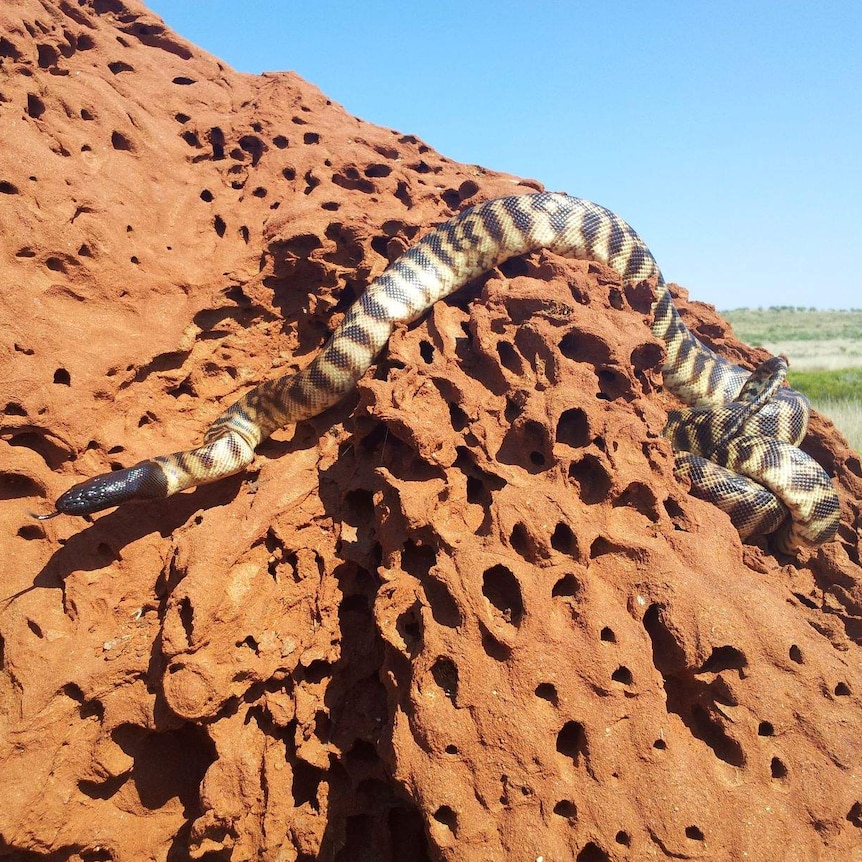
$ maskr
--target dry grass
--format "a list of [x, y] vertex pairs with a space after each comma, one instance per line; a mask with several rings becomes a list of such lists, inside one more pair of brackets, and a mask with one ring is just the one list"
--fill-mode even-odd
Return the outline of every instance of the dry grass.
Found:
[[854, 401], [827, 399], [822, 401], [811, 402], [815, 409], [824, 415], [828, 416], [845, 437], [852, 448], [858, 452], [862, 452], [862, 399]]
[[793, 370], [838, 370], [862, 367], [862, 340], [836, 339], [834, 340], [815, 340], [811, 341], [793, 340], [767, 342], [753, 346], [762, 346], [772, 354], [787, 356]]

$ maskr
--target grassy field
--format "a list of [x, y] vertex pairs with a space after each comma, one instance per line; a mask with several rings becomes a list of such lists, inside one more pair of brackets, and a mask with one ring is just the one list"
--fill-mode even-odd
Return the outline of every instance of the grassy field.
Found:
[[831, 341], [837, 339], [856, 343], [856, 347], [862, 347], [862, 308], [846, 310], [821, 310], [783, 306], [774, 306], [767, 308], [743, 308], [720, 312], [732, 324], [735, 331], [744, 340], [755, 345], [779, 341]]
[[722, 312], [740, 339], [750, 345], [763, 347], [774, 355], [787, 355], [791, 364], [789, 379], [792, 386], [807, 395], [816, 409], [831, 419], [857, 451], [862, 451], [862, 309], [827, 311], [786, 307], [773, 307], [768, 309], [738, 309]]

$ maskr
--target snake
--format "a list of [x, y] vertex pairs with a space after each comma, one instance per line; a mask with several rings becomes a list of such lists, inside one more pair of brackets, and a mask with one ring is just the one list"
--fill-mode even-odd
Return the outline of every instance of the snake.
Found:
[[542, 249], [567, 257], [599, 262], [613, 268], [624, 284], [650, 283], [653, 291], [651, 331], [665, 345], [662, 384], [686, 406], [670, 412], [664, 432], [674, 452], [676, 476], [689, 483], [691, 492], [724, 510], [744, 541], [768, 535], [777, 549], [787, 554], [825, 543], [837, 534], [840, 502], [828, 473], [798, 446], [806, 434], [811, 408], [805, 396], [784, 384], [787, 361], [774, 357], [751, 371], [731, 362], [700, 341], [683, 322], [655, 259], [643, 240], [620, 216], [595, 203], [563, 193], [543, 192], [495, 198], [473, 206], [431, 230], [387, 267], [353, 303], [316, 357], [304, 369], [259, 383], [219, 415], [206, 432], [201, 445], [96, 476], [71, 487], [56, 500], [55, 511], [40, 518], [62, 514], [87, 515], [134, 500], [156, 500], [241, 472], [252, 462], [256, 447], [276, 430], [320, 414], [354, 388], [386, 344], [396, 325], [413, 323], [436, 302], [511, 257]]

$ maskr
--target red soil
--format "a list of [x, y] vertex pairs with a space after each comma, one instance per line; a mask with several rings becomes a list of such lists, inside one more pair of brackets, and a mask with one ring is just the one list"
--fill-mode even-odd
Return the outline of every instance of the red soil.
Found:
[[[469, 203], [541, 185], [446, 160], [414, 137], [359, 121], [294, 74], [240, 75], [175, 35], [135, 0], [23, 0], [0, 7], [0, 265], [3, 270], [0, 468], [0, 553], [4, 562], [0, 637], [0, 856], [16, 859], [407, 860], [862, 859], [862, 603], [860, 462], [829, 423], [818, 418], [805, 446], [837, 479], [844, 515], [838, 540], [793, 562], [741, 542], [723, 514], [688, 495], [673, 476], [671, 449], [660, 435], [669, 398], [659, 390], [661, 350], [648, 331], [648, 290], [624, 290], [606, 268], [540, 254], [502, 266], [394, 337], [384, 358], [342, 405], [265, 443], [251, 473], [159, 503], [128, 506], [92, 519], [31, 520], [75, 481], [194, 443], [216, 415], [257, 380], [307, 363], [351, 300], [421, 233]], [[711, 308], [683, 301], [687, 321], [702, 338], [739, 362], [763, 358], [737, 342]]]

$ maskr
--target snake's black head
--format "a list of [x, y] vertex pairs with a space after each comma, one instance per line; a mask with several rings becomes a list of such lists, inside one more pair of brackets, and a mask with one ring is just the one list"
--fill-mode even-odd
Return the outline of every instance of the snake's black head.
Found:
[[153, 461], [144, 461], [132, 467], [97, 476], [86, 481], [75, 485], [59, 497], [56, 503], [56, 514], [84, 515], [94, 513], [133, 500], [144, 500], [165, 498], [168, 490], [167, 479], [160, 465]]

